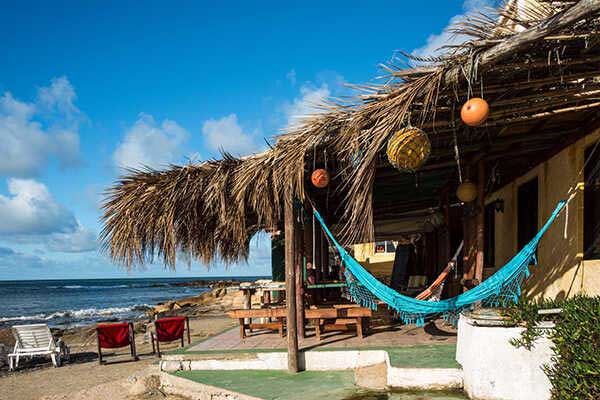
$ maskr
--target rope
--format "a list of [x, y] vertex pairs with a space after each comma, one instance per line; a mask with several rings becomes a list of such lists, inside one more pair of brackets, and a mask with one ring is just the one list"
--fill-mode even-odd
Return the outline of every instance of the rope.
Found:
[[459, 182], [461, 183], [463, 182], [462, 175], [460, 159], [460, 155], [459, 151], [457, 133], [456, 134], [455, 113], [455, 104], [453, 101], [452, 106], [452, 120], [451, 124], [452, 128], [454, 145], [455, 160], [457, 164], [457, 168], [459, 177]]

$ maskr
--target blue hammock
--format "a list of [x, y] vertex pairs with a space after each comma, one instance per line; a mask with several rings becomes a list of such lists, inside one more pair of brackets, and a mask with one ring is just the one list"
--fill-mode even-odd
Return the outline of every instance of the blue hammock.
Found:
[[337, 249], [345, 267], [345, 274], [351, 298], [358, 304], [375, 309], [379, 300], [387, 304], [390, 308], [394, 309], [405, 323], [422, 326], [427, 317], [442, 314], [448, 321], [455, 321], [460, 312], [478, 302], [485, 306], [496, 307], [518, 302], [523, 280], [528, 277], [530, 273], [528, 268], [531, 263], [537, 264], [536, 251], [542, 237], [565, 205], [567, 201], [561, 201], [540, 231], [536, 235], [521, 251], [504, 266], [489, 278], [474, 288], [455, 297], [439, 301], [417, 300], [399, 293], [378, 280], [372, 275], [339, 244], [325, 223], [318, 211], [314, 210], [314, 214], [326, 234], [331, 240]]

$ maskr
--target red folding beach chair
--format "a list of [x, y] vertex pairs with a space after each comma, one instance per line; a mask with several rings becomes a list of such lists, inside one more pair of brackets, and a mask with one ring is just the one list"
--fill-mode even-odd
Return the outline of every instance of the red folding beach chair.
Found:
[[123, 323], [103, 324], [98, 324], [96, 329], [98, 349], [99, 363], [103, 363], [101, 348], [109, 349], [118, 348], [129, 346], [130, 348], [131, 356], [134, 361], [138, 360], [136, 352], [134, 330], [132, 322], [121, 322]]
[[[184, 331], [187, 331], [188, 344], [191, 343], [190, 334], [189, 321], [189, 317], [169, 317], [165, 318], [159, 319], [154, 322], [155, 328], [153, 332], [151, 332], [151, 338], [153, 353], [154, 355], [157, 351], [160, 358], [161, 354], [159, 344], [161, 342], [170, 342], [178, 340], [181, 340], [181, 347], [184, 347]], [[156, 342], [156, 348], [154, 347]]]

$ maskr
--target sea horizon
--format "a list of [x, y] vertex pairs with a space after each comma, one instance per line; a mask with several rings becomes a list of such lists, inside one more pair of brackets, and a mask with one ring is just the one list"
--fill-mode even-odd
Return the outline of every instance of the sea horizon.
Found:
[[3, 300], [0, 304], [0, 329], [19, 324], [45, 323], [54, 328], [69, 328], [103, 322], [121, 320], [133, 321], [148, 318], [146, 312], [155, 305], [169, 301], [200, 295], [210, 290], [209, 285], [185, 285], [191, 282], [229, 280], [239, 282], [270, 278], [267, 276], [247, 276], [176, 277], [108, 278], [49, 279], [27, 280], [8, 280], [0, 281], [0, 296]]
[[86, 280], [94, 280], [98, 281], [113, 280], [133, 280], [140, 279], [138, 280], [161, 279], [176, 279], [199, 280], [238, 280], [243, 278], [262, 279], [270, 279], [271, 275], [242, 275], [222, 276], [216, 275], [214, 276], [180, 276], [168, 277], [164, 276], [132, 277], [95, 278], [54, 278], [32, 279], [4, 279], [0, 278], [0, 283], [13, 282], [41, 282], [45, 281]]

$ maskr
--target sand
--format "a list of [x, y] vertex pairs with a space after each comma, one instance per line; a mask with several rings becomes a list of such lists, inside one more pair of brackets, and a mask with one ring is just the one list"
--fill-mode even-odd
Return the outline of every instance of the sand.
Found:
[[[0, 371], [0, 400], [25, 400], [42, 398], [46, 400], [73, 399], [108, 399], [112, 400], [131, 399], [181, 399], [177, 397], [165, 397], [162, 393], [153, 392], [132, 396], [129, 391], [131, 384], [128, 378], [134, 375], [142, 375], [150, 369], [156, 371], [157, 357], [151, 354], [151, 344], [145, 343], [143, 334], [136, 334], [136, 345], [140, 360], [136, 362], [128, 362], [128, 348], [119, 349], [115, 352], [107, 351], [107, 362], [122, 361], [107, 365], [99, 365], [96, 356], [95, 338], [92, 327], [64, 335], [64, 340], [71, 347], [72, 361], [59, 368], [54, 368], [49, 361], [40, 359], [22, 364], [19, 370], [11, 373], [4, 366]], [[211, 336], [231, 327], [236, 323], [224, 315], [208, 315], [190, 320], [192, 338], [192, 342]], [[161, 345], [161, 350], [176, 349], [177, 343]]]

